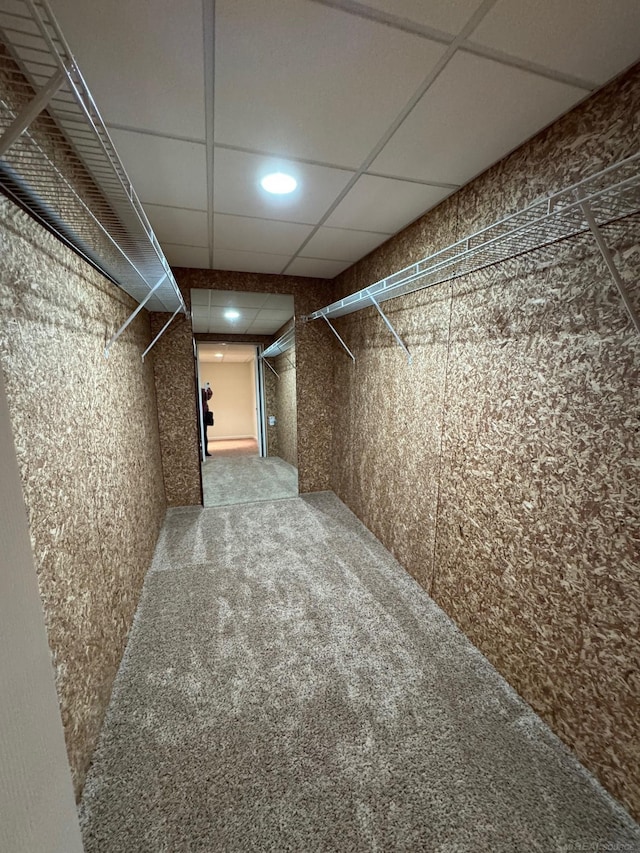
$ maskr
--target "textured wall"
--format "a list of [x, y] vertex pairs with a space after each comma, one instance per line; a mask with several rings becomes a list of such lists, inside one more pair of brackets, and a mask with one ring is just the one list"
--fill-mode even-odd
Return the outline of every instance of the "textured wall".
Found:
[[143, 313], [114, 346], [108, 361], [102, 356], [105, 342], [131, 311], [135, 303], [6, 200], [0, 198], [0, 359], [5, 378], [39, 584], [44, 605], [69, 758], [76, 789], [80, 790], [100, 726], [165, 510], [153, 375], [150, 363], [142, 365], [140, 357], [149, 340], [149, 320]]
[[295, 345], [275, 359], [274, 367], [279, 376], [276, 382], [276, 413], [278, 429], [278, 436], [279, 456], [294, 467], [297, 467], [297, 418], [296, 395], [296, 354]]
[[[202, 504], [202, 491], [200, 478], [199, 419], [197, 404], [197, 376], [191, 321], [180, 313], [155, 346], [153, 362], [158, 408], [158, 420], [166, 499], [169, 506], [193, 505]], [[151, 329], [154, 336], [158, 333], [166, 322], [166, 315], [151, 313]]]
[[[266, 422], [267, 442], [267, 456], [280, 456], [280, 447], [278, 433], [277, 408], [277, 387], [278, 379], [268, 367], [264, 367], [264, 380], [265, 412], [267, 423]], [[276, 424], [270, 425], [268, 421], [269, 414], [276, 417]]]
[[[296, 401], [298, 413], [298, 430], [297, 439], [299, 492], [321, 491], [329, 488], [332, 418], [332, 381], [333, 377], [331, 332], [316, 323], [303, 324], [300, 318], [331, 301], [330, 284], [323, 280], [286, 276], [177, 268], [174, 273], [188, 306], [192, 288], [293, 294], [296, 319], [296, 340], [297, 362]], [[154, 365], [159, 407], [159, 419], [167, 500], [170, 505], [193, 505], [201, 503], [200, 469], [195, 414], [195, 380], [192, 336], [190, 323], [180, 320], [180, 324], [169, 330], [156, 346]], [[152, 316], [152, 328], [158, 327], [163, 318]], [[236, 340], [236, 336], [226, 336], [226, 340]], [[198, 335], [198, 339], [212, 339]]]
[[[640, 491], [637, 469], [640, 437], [638, 379], [640, 344], [592, 239], [584, 236], [487, 271], [386, 303], [385, 308], [414, 356], [411, 367], [380, 320], [370, 309], [338, 321], [340, 330], [357, 357], [355, 365], [336, 347], [336, 418], [332, 486], [584, 762], [637, 818], [640, 813], [640, 769], [637, 723], [640, 701], [639, 587]], [[335, 297], [352, 292], [550, 192], [635, 152], [640, 134], [640, 68], [598, 94], [337, 279]], [[640, 225], [637, 217], [606, 230], [624, 276], [640, 304]]]

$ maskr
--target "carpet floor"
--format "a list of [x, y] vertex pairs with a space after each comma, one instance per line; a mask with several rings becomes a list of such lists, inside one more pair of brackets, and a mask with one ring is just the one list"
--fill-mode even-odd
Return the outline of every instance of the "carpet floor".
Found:
[[332, 493], [320, 493], [287, 500], [216, 508], [177, 508], [168, 511], [86, 784], [80, 810], [86, 853], [321, 851], [426, 851], [456, 853], [603, 850], [640, 850], [640, 830], [422, 590]]
[[298, 493], [297, 469], [278, 457], [260, 457], [256, 455], [220, 455], [215, 452], [212, 457], [206, 459], [202, 464], [203, 502], [205, 507], [209, 507], [297, 497]]
[[208, 449], [211, 454], [220, 455], [243, 456], [250, 455], [259, 456], [258, 445], [256, 439], [217, 439], [208, 442]]

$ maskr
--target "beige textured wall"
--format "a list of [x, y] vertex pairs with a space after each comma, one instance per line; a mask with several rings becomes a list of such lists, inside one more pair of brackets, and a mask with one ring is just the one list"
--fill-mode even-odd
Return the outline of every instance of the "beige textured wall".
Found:
[[[329, 488], [333, 411], [332, 387], [333, 373], [331, 332], [317, 323], [304, 324], [300, 318], [332, 300], [331, 284], [324, 280], [287, 276], [177, 268], [174, 272], [186, 302], [190, 306], [190, 292], [192, 288], [293, 294], [295, 307], [297, 368], [296, 403], [298, 414], [297, 444], [299, 488], [301, 492], [320, 491]], [[201, 503], [201, 490], [194, 388], [195, 374], [193, 351], [193, 337], [189, 322], [181, 321], [178, 325], [171, 327], [155, 348], [155, 373], [160, 412], [159, 419], [166, 492], [169, 505], [196, 505]], [[163, 318], [152, 315], [152, 329], [160, 328]], [[212, 340], [211, 336], [198, 336], [199, 340]]]
[[70, 764], [78, 794], [96, 741], [142, 585], [165, 510], [153, 374], [150, 362], [143, 365], [140, 356], [149, 340], [149, 320], [143, 313], [114, 346], [108, 361], [103, 356], [104, 344], [136, 304], [8, 201], [0, 198], [0, 360], [5, 379], [39, 585], [44, 605]]
[[[264, 379], [265, 415], [266, 419], [267, 447], [267, 456], [280, 456], [280, 447], [278, 431], [277, 412], [277, 387], [278, 379], [268, 367], [264, 367], [263, 371]], [[270, 425], [268, 420], [270, 415], [275, 417], [276, 421], [274, 425]]]
[[251, 437], [257, 438], [257, 431], [255, 405], [255, 382], [252, 362], [242, 363], [215, 364], [209, 363], [200, 363], [201, 380], [210, 382], [213, 393], [213, 397], [209, 404], [210, 409], [214, 412], [215, 424], [208, 430], [209, 440], [224, 438]]
[[[640, 591], [637, 570], [640, 563], [639, 394], [640, 343], [591, 237], [564, 242], [493, 269], [386, 303], [385, 309], [414, 356], [410, 366], [377, 315], [369, 309], [338, 321], [339, 330], [357, 357], [355, 365], [336, 347], [336, 398], [332, 484], [339, 496], [352, 508], [603, 783], [637, 818], [640, 814], [640, 748], [637, 723], [640, 706]], [[633, 70], [339, 277], [335, 298], [358, 289], [548, 193], [635, 152], [640, 136], [640, 69]], [[640, 304], [640, 225], [637, 217], [606, 230], [621, 270]]]
[[274, 360], [274, 367], [279, 376], [275, 384], [275, 407], [277, 420], [279, 456], [293, 466], [297, 468], [297, 417], [296, 394], [296, 352], [295, 345]]

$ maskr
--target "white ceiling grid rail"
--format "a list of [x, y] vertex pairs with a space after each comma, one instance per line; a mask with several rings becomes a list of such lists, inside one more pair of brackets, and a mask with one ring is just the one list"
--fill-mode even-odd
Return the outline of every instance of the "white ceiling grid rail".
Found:
[[[6, 194], [27, 209], [135, 299], [153, 311], [188, 314], [182, 294], [117, 153], [97, 107], [46, 0], [3, 0], [0, 10], [0, 186]], [[127, 324], [108, 343], [105, 354]]]
[[352, 360], [353, 356], [329, 320], [372, 306], [376, 307], [401, 346], [410, 357], [407, 349], [380, 308], [380, 302], [454, 279], [587, 231], [591, 231], [610, 271], [636, 330], [640, 333], [640, 322], [602, 234], [602, 226], [640, 211], [640, 152], [631, 156], [567, 188], [535, 202], [523, 209], [363, 289], [308, 315], [305, 320], [324, 318]]

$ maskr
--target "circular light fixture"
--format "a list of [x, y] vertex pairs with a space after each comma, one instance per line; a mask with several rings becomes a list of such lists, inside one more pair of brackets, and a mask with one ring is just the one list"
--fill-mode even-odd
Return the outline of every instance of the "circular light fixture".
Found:
[[237, 310], [233, 309], [229, 309], [224, 312], [224, 317], [229, 320], [235, 320], [239, 318], [240, 314]]
[[260, 182], [263, 189], [272, 194], [282, 195], [291, 193], [297, 188], [297, 180], [292, 176], [281, 172], [277, 172], [266, 175]]

